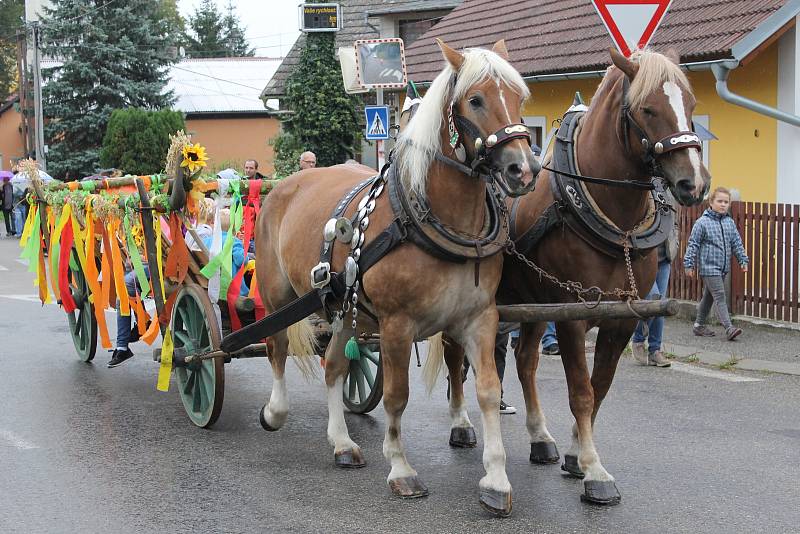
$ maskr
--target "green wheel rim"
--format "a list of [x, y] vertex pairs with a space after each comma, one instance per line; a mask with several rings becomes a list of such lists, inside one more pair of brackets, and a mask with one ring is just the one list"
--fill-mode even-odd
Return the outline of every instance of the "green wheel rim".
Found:
[[[188, 284], [181, 288], [173, 307], [171, 326], [173, 339], [175, 348], [184, 347], [189, 355], [218, 349], [220, 341], [219, 329], [213, 308], [205, 292], [198, 285]], [[175, 373], [179, 394], [187, 414], [192, 422], [199, 427], [207, 428], [215, 422], [221, 411], [224, 393], [224, 363], [222, 359], [216, 358], [195, 363], [185, 367], [175, 367]]]
[[380, 353], [372, 350], [366, 345], [360, 343], [359, 348], [361, 358], [357, 360], [351, 360], [349, 364], [349, 371], [343, 385], [343, 397], [345, 405], [352, 413], [365, 414], [373, 410], [378, 404], [382, 397], [382, 384], [383, 380]]
[[94, 312], [93, 304], [89, 301], [89, 293], [87, 281], [80, 267], [76, 251], [72, 250], [74, 262], [79, 268], [71, 269], [70, 284], [70, 289], [77, 306], [73, 312], [67, 314], [68, 323], [75, 348], [79, 358], [85, 362], [90, 362], [96, 354], [97, 340], [97, 322]]

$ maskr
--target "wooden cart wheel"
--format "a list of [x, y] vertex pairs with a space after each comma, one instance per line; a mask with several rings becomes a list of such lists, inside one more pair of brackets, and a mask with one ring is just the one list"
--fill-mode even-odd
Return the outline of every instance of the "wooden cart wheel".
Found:
[[93, 305], [89, 299], [89, 291], [87, 282], [78, 260], [77, 252], [73, 248], [70, 272], [70, 289], [77, 308], [67, 315], [70, 331], [78, 357], [85, 362], [90, 362], [95, 356], [97, 344], [97, 331], [98, 327]]
[[[214, 309], [205, 291], [198, 285], [189, 283], [181, 287], [175, 301], [172, 313], [171, 328], [175, 348], [184, 347], [189, 355], [218, 349], [221, 337]], [[224, 362], [220, 357], [193, 363], [185, 367], [175, 367], [175, 373], [178, 384], [178, 390], [185, 409], [192, 422], [199, 427], [207, 428], [215, 422], [222, 409], [224, 393]]]
[[360, 360], [351, 360], [349, 366], [349, 372], [343, 384], [343, 396], [346, 407], [352, 412], [359, 414], [366, 414], [373, 410], [381, 400], [383, 391], [383, 381], [381, 360], [377, 345], [359, 344], [361, 356]]

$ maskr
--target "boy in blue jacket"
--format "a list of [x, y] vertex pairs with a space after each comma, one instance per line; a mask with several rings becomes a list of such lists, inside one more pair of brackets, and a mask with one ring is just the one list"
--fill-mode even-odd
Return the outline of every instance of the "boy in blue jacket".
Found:
[[728, 214], [730, 203], [730, 192], [727, 188], [719, 187], [714, 190], [709, 198], [709, 207], [695, 223], [690, 236], [684, 260], [684, 266], [688, 277], [701, 276], [704, 286], [703, 296], [698, 307], [693, 333], [698, 336], [715, 336], [714, 332], [705, 325], [712, 303], [716, 305], [718, 319], [725, 328], [727, 339], [732, 341], [743, 332], [733, 325], [728, 312], [725, 292], [724, 277], [730, 270], [730, 258], [732, 252], [745, 273], [748, 269], [749, 260], [734, 221]]

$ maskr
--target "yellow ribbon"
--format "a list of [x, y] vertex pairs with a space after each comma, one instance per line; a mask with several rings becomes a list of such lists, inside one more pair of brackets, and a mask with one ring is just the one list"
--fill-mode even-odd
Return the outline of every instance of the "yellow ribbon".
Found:
[[167, 327], [162, 344], [161, 359], [157, 384], [157, 390], [162, 391], [168, 391], [170, 382], [170, 377], [172, 369], [173, 343], [170, 327]]
[[112, 268], [117, 297], [120, 303], [119, 311], [122, 316], [130, 316], [130, 305], [127, 290], [124, 279], [124, 270], [121, 253], [117, 237], [117, 232], [119, 228], [119, 221], [109, 222], [107, 227], [111, 249], [112, 263]]

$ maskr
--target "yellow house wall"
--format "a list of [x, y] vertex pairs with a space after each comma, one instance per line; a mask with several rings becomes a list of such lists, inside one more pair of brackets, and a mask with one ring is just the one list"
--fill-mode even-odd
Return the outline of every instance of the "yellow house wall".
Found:
[[[777, 197], [777, 120], [725, 102], [716, 93], [714, 76], [710, 71], [690, 72], [689, 76], [697, 101], [695, 115], [709, 115], [709, 128], [719, 139], [709, 143], [709, 169], [712, 175], [712, 185], [738, 189], [743, 201], [775, 202]], [[554, 119], [560, 118], [573, 101], [575, 91], [580, 91], [588, 105], [599, 84], [600, 78], [530, 83], [532, 96], [523, 110], [524, 116], [545, 116], [547, 135]], [[777, 107], [777, 74], [778, 62], [777, 43], [760, 53], [749, 65], [735, 69], [731, 74], [728, 85], [731, 91], [771, 107]]]
[[24, 149], [23, 138], [20, 130], [21, 124], [21, 116], [13, 107], [6, 110], [0, 116], [0, 153], [2, 156], [2, 161], [0, 161], [0, 170], [10, 170], [12, 164], [11, 161], [16, 161], [24, 156]]
[[273, 171], [274, 152], [268, 141], [278, 135], [280, 124], [276, 118], [253, 117], [251, 118], [205, 118], [193, 119], [187, 118], [186, 123], [187, 131], [192, 134], [193, 142], [199, 143], [205, 147], [210, 159], [211, 167], [216, 168], [232, 167], [242, 174], [244, 161], [248, 159], [256, 159], [259, 164], [259, 171], [263, 174], [272, 176]]

